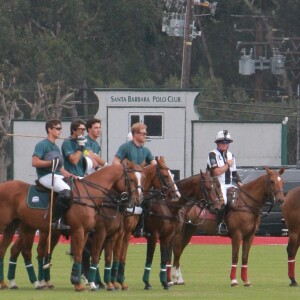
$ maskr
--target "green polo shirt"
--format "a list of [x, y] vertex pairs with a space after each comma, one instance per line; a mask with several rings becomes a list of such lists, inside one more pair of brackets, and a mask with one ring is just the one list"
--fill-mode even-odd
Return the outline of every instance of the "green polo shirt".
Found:
[[115, 156], [122, 160], [127, 159], [141, 166], [143, 162], [146, 162], [146, 164], [150, 164], [150, 162], [155, 159], [154, 158], [150, 150], [147, 148], [143, 146], [136, 146], [133, 141], [130, 141], [120, 146]]

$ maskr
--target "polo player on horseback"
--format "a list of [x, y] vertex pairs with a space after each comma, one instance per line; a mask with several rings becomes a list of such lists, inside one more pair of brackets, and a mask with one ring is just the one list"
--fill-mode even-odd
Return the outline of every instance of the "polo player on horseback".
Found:
[[[125, 159], [132, 162], [136, 163], [138, 165], [144, 166], [148, 164], [157, 164], [155, 159], [151, 152], [148, 148], [144, 146], [146, 139], [147, 132], [146, 131], [148, 126], [143, 123], [139, 122], [132, 125], [131, 130], [127, 137], [127, 142], [121, 145], [118, 150], [111, 164], [120, 164]], [[141, 216], [137, 225], [134, 232], [135, 237], [143, 237], [143, 216]]]
[[[66, 225], [61, 221], [62, 215], [60, 212], [55, 212], [56, 210], [57, 203], [61, 203], [61, 205], [69, 207], [71, 198], [71, 193], [69, 185], [62, 178], [70, 178], [74, 176], [63, 167], [63, 161], [59, 147], [55, 143], [60, 136], [62, 129], [61, 121], [57, 119], [53, 119], [46, 122], [45, 128], [47, 133], [47, 138], [41, 141], [36, 144], [32, 158], [32, 166], [36, 168], [36, 171], [38, 178], [39, 183], [45, 187], [49, 189], [53, 189], [53, 191], [58, 193], [58, 198], [55, 207], [54, 212], [54, 216], [57, 220], [55, 227], [59, 229], [69, 229], [69, 226]], [[58, 159], [58, 164], [56, 170], [54, 170], [54, 176], [52, 181], [52, 170], [53, 164], [57, 163]]]
[[218, 223], [217, 228], [217, 234], [222, 235], [226, 235], [229, 233], [226, 225], [224, 221], [225, 211], [225, 207], [227, 203], [227, 190], [232, 187], [234, 187], [233, 182], [234, 182], [240, 186], [243, 185], [238, 175], [236, 168], [236, 163], [235, 156], [228, 150], [229, 146], [233, 141], [228, 130], [222, 130], [217, 133], [215, 138], [215, 142], [218, 147], [211, 151], [208, 156], [207, 166], [211, 171], [212, 176], [217, 176], [220, 182], [224, 200], [224, 205], [222, 209], [218, 211], [217, 220]]

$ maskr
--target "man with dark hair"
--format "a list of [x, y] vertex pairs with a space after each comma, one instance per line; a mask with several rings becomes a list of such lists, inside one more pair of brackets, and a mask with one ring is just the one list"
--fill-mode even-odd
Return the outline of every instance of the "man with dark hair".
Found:
[[[59, 147], [55, 144], [56, 140], [60, 136], [62, 129], [61, 121], [57, 119], [53, 119], [46, 122], [45, 128], [47, 133], [47, 138], [37, 143], [34, 150], [32, 158], [32, 166], [36, 168], [36, 172], [38, 177], [38, 181], [44, 186], [49, 189], [52, 189], [53, 184], [53, 190], [58, 193], [58, 198], [55, 205], [54, 210], [54, 218], [58, 219], [54, 225], [57, 229], [67, 229], [70, 227], [62, 223], [61, 219], [63, 214], [62, 209], [61, 211], [60, 206], [68, 207], [71, 200], [71, 193], [69, 185], [63, 180], [64, 177], [69, 178], [73, 176], [72, 174], [65, 170], [63, 165], [63, 161]], [[52, 183], [52, 165], [54, 158], [59, 160], [58, 166], [54, 172], [54, 179]]]
[[84, 136], [84, 133], [86, 129], [84, 120], [79, 119], [75, 119], [77, 120], [72, 121], [70, 127], [70, 137], [67, 139], [65, 139], [62, 145], [62, 152], [64, 160], [64, 165], [65, 169], [71, 173], [80, 177], [84, 177], [87, 173], [88, 169], [95, 167], [97, 165], [93, 158], [87, 158], [83, 155], [86, 149], [86, 140]]
[[87, 141], [85, 145], [86, 149], [84, 152], [85, 156], [95, 160], [97, 164], [97, 165], [94, 170], [98, 170], [101, 166], [102, 167], [108, 164], [101, 157], [101, 148], [97, 140], [100, 137], [101, 133], [101, 122], [100, 120], [95, 118], [91, 118], [86, 122], [86, 126], [88, 133], [85, 137]]

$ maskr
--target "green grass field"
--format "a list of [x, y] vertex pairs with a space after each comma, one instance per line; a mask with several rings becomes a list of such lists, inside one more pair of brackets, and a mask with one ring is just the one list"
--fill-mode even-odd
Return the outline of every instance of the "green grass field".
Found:
[[[65, 254], [69, 246], [61, 243], [55, 250], [52, 261], [54, 265], [50, 268], [52, 273], [51, 282], [56, 285], [54, 290], [44, 290], [38, 291], [34, 290], [28, 279], [21, 256], [17, 270], [16, 280], [19, 290], [0, 290], [0, 299], [30, 299], [34, 300], [63, 299], [137, 299], [226, 299], [249, 299], [253, 300], [264, 299], [299, 299], [300, 289], [289, 287], [289, 281], [287, 277], [287, 264], [286, 247], [281, 245], [275, 246], [253, 246], [251, 250], [248, 271], [249, 278], [253, 284], [253, 288], [244, 288], [240, 279], [240, 288], [231, 288], [229, 276], [231, 261], [231, 247], [226, 245], [189, 245], [184, 252], [181, 263], [183, 276], [186, 282], [185, 286], [175, 286], [167, 291], [162, 289], [159, 280], [159, 248], [157, 247], [151, 273], [150, 281], [153, 289], [145, 291], [142, 279], [146, 245], [130, 245], [127, 264], [126, 280], [130, 290], [110, 292], [103, 290], [92, 292], [88, 291], [79, 293], [75, 292], [69, 280], [72, 263], [69, 256]], [[5, 274], [7, 273], [7, 259], [6, 257]], [[36, 262], [34, 258], [34, 264], [37, 272]], [[101, 261], [100, 266], [103, 271], [103, 265]]]

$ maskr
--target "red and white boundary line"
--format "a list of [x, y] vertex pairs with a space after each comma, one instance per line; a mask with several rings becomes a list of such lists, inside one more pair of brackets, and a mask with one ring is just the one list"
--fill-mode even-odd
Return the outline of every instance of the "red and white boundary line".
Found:
[[[203, 244], [210, 245], [230, 245], [231, 243], [231, 239], [227, 237], [213, 236], [193, 236], [190, 242], [190, 244], [195, 245], [199, 245]], [[253, 245], [287, 245], [288, 241], [288, 237], [255, 237], [253, 243]], [[146, 239], [144, 238], [135, 238], [133, 236], [129, 243], [138, 244], [146, 244]], [[69, 243], [71, 239], [67, 240], [63, 237], [60, 238], [60, 243]], [[38, 241], [39, 237], [40, 236], [36, 235], [35, 240], [36, 244]], [[14, 240], [18, 237], [15, 235]]]

